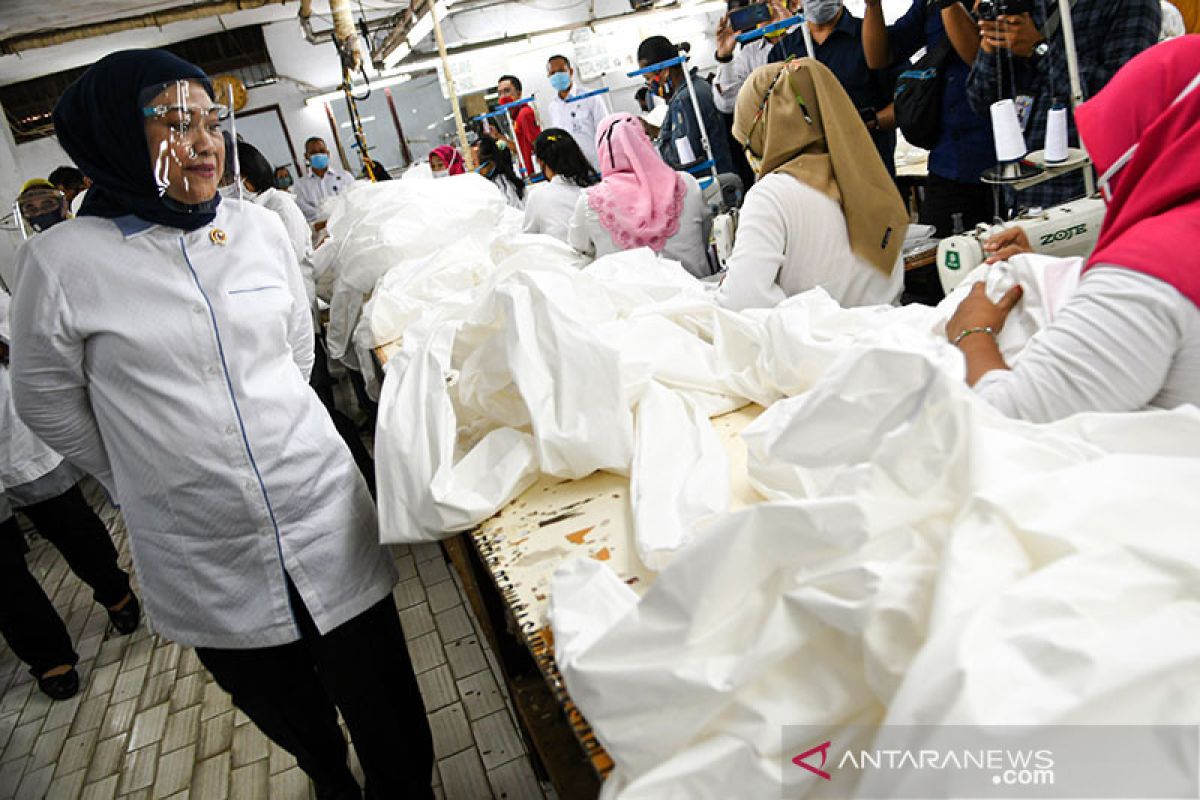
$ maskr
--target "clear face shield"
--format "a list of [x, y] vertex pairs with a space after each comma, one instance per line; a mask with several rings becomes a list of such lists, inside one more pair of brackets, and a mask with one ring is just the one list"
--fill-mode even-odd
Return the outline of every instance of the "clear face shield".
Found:
[[233, 154], [227, 153], [222, 131], [224, 123], [234, 124], [229, 106], [212, 101], [198, 82], [177, 81], [161, 89], [142, 109], [154, 177], [159, 195], [167, 206], [182, 210], [213, 203], [224, 174], [225, 158], [233, 158], [235, 182], [240, 186], [240, 172], [237, 168], [235, 147]]
[[33, 234], [41, 232], [68, 218], [65, 197], [61, 191], [48, 187], [34, 187], [22, 193], [14, 203], [14, 218], [23, 239], [29, 239]]

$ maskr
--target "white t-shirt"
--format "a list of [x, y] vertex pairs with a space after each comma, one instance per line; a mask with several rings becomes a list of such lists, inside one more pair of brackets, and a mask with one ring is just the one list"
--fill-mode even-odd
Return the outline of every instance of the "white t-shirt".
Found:
[[532, 186], [526, 191], [523, 232], [548, 234], [565, 242], [568, 242], [568, 231], [582, 188], [562, 177], [557, 175], [548, 182]]
[[839, 203], [790, 175], [774, 173], [762, 177], [748, 192], [740, 215], [734, 248], [728, 262], [728, 272], [717, 295], [721, 305], [737, 310], [755, 307], [773, 307], [787, 297], [821, 286], [843, 307], [893, 304], [903, 291], [904, 262], [900, 258], [888, 276], [852, 252], [844, 215]]
[[1049, 422], [1083, 412], [1133, 412], [1150, 406], [1170, 409], [1187, 403], [1200, 406], [1200, 309], [1171, 285], [1148, 275], [1119, 267], [1100, 266], [1089, 270], [1050, 326], [1038, 334], [1012, 370], [992, 370], [974, 386], [977, 393], [1008, 416], [1035, 422]]
[[[679, 173], [685, 181], [686, 187], [679, 228], [675, 235], [667, 240], [660, 254], [663, 258], [679, 261], [694, 277], [705, 277], [711, 274], [707, 253], [708, 236], [711, 225], [711, 214], [703, 199], [702, 192], [696, 179], [686, 173]], [[590, 207], [587, 200], [587, 190], [583, 190], [577, 201], [568, 234], [568, 243], [583, 255], [598, 258], [621, 250], [601, 223], [598, 216]]]
[[[557, 93], [553, 93], [548, 104], [548, 113], [549, 127], [558, 128], [569, 132], [593, 167], [598, 169], [599, 165], [595, 143], [596, 134], [600, 122], [609, 112], [603, 96], [599, 95], [569, 103], [559, 97]], [[590, 91], [573, 86], [569, 97]]]
[[723, 113], [730, 114], [734, 113], [738, 94], [748, 77], [755, 69], [768, 63], [768, 55], [778, 40], [769, 41], [764, 37], [740, 47], [730, 63], [718, 63], [716, 76], [713, 83], [713, 99], [717, 109]]

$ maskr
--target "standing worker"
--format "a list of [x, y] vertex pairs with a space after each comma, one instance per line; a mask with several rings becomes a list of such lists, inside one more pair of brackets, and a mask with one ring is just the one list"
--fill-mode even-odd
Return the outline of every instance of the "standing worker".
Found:
[[573, 65], [565, 55], [554, 55], [547, 61], [548, 80], [555, 91], [549, 102], [549, 113], [550, 127], [567, 131], [593, 167], [599, 163], [594, 141], [600, 121], [608, 114], [607, 106], [601, 95], [571, 102], [566, 102], [571, 98], [587, 92], [576, 87]]
[[20, 279], [13, 303], [13, 392], [24, 422], [48, 445], [101, 480], [122, 507], [148, 614], [161, 635], [191, 647], [240, 710], [294, 757], [315, 783], [317, 798], [361, 798], [337, 719], [340, 710], [352, 736], [372, 797], [432, 798], [433, 742], [391, 592], [397, 576], [387, 551], [379, 545], [375, 510], [366, 485], [308, 381], [314, 346], [309, 306], [285, 230], [276, 215], [253, 204], [219, 197], [217, 190], [225, 156], [220, 119], [228, 111], [214, 102], [210, 80], [200, 69], [163, 50], [132, 50], [103, 57], [65, 91], [52, 116], [61, 145], [95, 182], [78, 217], [27, 243], [19, 253]]
[[310, 171], [297, 182], [294, 188], [297, 202], [309, 223], [315, 223], [322, 219], [321, 203], [327, 198], [348, 191], [354, 181], [351, 175], [333, 168], [325, 141], [319, 137], [310, 137], [305, 144], [305, 159]]

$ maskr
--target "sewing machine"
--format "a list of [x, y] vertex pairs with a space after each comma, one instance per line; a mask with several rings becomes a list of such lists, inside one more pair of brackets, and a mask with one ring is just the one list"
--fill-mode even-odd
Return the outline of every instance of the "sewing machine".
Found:
[[1000, 225], [981, 224], [971, 231], [943, 239], [938, 246], [937, 259], [938, 272], [944, 291], [948, 293], [956, 287], [964, 277], [987, 259], [983, 243], [994, 234], [1014, 226], [1022, 227], [1036, 253], [1060, 257], [1089, 255], [1096, 244], [1105, 212], [1105, 204], [1099, 196], [1074, 201], [1057, 207], [1029, 212]]

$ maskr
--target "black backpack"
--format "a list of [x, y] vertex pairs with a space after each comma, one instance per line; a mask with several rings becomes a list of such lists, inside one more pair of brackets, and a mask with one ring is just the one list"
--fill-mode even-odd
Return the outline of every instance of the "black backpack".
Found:
[[941, 44], [933, 50], [928, 52], [911, 68], [905, 71], [898, 77], [894, 93], [894, 111], [897, 124], [907, 142], [924, 149], [932, 149], [937, 143], [941, 120], [942, 98], [944, 85], [943, 67], [952, 47], [948, 33]]

